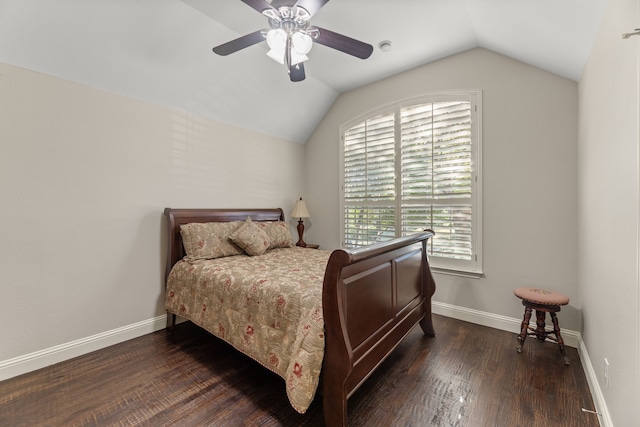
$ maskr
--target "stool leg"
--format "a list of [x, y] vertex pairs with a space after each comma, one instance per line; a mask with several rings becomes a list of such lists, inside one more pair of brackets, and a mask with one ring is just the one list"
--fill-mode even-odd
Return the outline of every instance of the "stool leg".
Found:
[[546, 314], [544, 311], [536, 310], [536, 323], [537, 327], [535, 332], [537, 340], [543, 342], [546, 340], [545, 322], [545, 318]]
[[520, 353], [524, 344], [525, 340], [527, 336], [528, 327], [532, 312], [532, 308], [527, 306], [525, 309], [524, 317], [521, 326], [521, 331], [519, 336], [517, 337], [518, 341], [517, 351]]
[[564, 342], [561, 336], [560, 331], [558, 320], [555, 312], [550, 313], [554, 329], [554, 334], [555, 334], [558, 345], [563, 356], [565, 365], [569, 365], [570, 363], [565, 350]]

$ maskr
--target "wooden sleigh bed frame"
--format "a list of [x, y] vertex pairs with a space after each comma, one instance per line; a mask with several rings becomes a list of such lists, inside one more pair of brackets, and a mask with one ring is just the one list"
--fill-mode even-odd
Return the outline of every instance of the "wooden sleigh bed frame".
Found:
[[[426, 245], [433, 232], [429, 231], [353, 250], [339, 249], [331, 253], [324, 276], [322, 298], [323, 313], [325, 328], [325, 353], [321, 373], [320, 392], [323, 398], [323, 412], [326, 426], [347, 426], [347, 400], [404, 338], [417, 323], [426, 335], [435, 336], [432, 322], [431, 299], [435, 291], [435, 283], [430, 270], [426, 254]], [[242, 221], [249, 217], [253, 221], [285, 221], [282, 209], [176, 209], [166, 208], [164, 212], [169, 230], [166, 272], [167, 278], [172, 267], [185, 256], [179, 225], [191, 223]], [[172, 329], [175, 324], [176, 314], [167, 312], [167, 328]]]

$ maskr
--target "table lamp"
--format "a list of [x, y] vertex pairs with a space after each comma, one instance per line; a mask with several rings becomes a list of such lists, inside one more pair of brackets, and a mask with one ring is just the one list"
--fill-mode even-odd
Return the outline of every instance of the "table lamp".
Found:
[[302, 196], [296, 202], [290, 216], [294, 218], [299, 218], [299, 221], [297, 227], [299, 237], [298, 241], [295, 246], [306, 247], [306, 243], [303, 241], [304, 225], [302, 218], [306, 218], [311, 217], [305, 203], [302, 199]]

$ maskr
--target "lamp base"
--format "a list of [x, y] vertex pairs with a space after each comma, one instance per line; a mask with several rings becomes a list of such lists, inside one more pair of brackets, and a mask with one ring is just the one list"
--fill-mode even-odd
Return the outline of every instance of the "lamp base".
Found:
[[304, 225], [303, 221], [300, 217], [297, 227], [299, 238], [298, 243], [297, 241], [296, 246], [302, 247], [306, 247], [307, 246], [305, 242], [303, 241]]

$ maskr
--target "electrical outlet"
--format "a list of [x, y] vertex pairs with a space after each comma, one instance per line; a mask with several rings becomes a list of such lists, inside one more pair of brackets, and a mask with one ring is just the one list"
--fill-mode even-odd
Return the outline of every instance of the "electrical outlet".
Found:
[[609, 369], [610, 365], [608, 360], [606, 359], [608, 358], [604, 358], [604, 378], [605, 384], [607, 388], [609, 387], [609, 383], [610, 375]]

